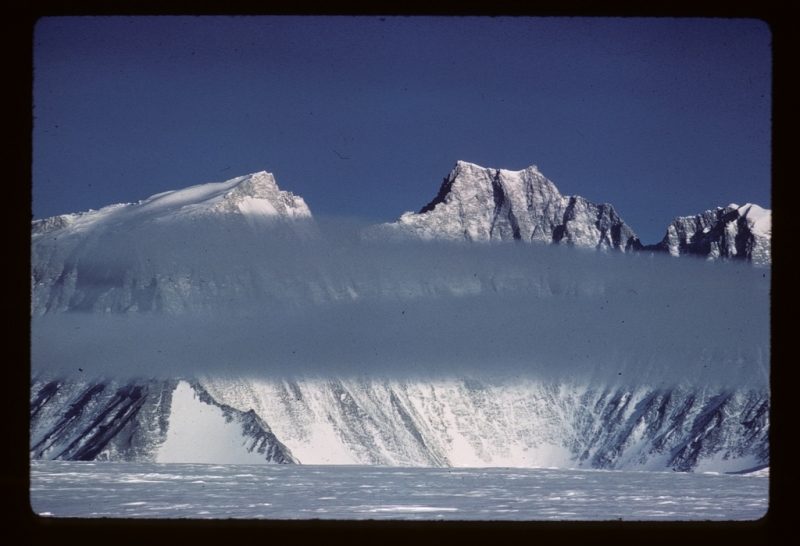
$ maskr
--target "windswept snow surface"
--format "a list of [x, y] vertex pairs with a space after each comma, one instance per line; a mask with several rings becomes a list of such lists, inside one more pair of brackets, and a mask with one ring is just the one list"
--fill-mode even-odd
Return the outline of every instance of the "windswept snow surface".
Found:
[[[530, 374], [534, 377], [580, 379], [588, 375], [602, 381], [652, 384], [721, 382], [736, 385], [766, 384], [769, 376], [769, 305], [770, 271], [742, 264], [670, 259], [665, 255], [609, 254], [533, 245], [498, 244], [480, 248], [452, 243], [383, 245], [360, 244], [346, 245], [238, 247], [237, 243], [254, 241], [243, 236], [228, 244], [202, 239], [209, 252], [199, 252], [197, 259], [153, 276], [111, 278], [115, 257], [106, 253], [107, 265], [89, 268], [68, 297], [66, 285], [41, 294], [42, 309], [65, 304], [67, 309], [109, 312], [48, 312], [32, 321], [32, 369], [70, 375], [194, 376], [200, 373], [279, 376], [319, 373], [332, 376], [395, 375], [403, 377]], [[154, 261], [166, 261], [183, 253], [179, 244], [173, 252], [151, 253]]]
[[757, 205], [749, 203], [738, 208], [739, 215], [746, 218], [751, 230], [755, 233], [762, 236], [767, 237], [771, 237], [771, 210], [764, 209]]
[[34, 512], [46, 517], [179, 518], [402, 520], [597, 520], [654, 521], [687, 520], [715, 521], [760, 519], [767, 513], [769, 478], [755, 474], [738, 475], [662, 472], [635, 472], [541, 468], [518, 469], [498, 468], [407, 468], [370, 466], [224, 465], [129, 463], [84, 463], [34, 460], [31, 464], [31, 504]]

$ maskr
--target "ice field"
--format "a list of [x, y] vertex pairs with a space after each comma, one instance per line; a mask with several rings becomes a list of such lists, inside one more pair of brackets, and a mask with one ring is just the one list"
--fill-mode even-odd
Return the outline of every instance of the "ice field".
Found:
[[743, 474], [612, 471], [547, 468], [432, 468], [363, 466], [271, 465], [226, 465], [90, 462], [31, 461], [30, 502], [34, 512], [44, 517], [97, 518], [183, 518], [393, 520], [602, 520], [644, 521], [697, 520], [703, 521], [756, 520], [766, 515], [769, 501], [769, 469]]

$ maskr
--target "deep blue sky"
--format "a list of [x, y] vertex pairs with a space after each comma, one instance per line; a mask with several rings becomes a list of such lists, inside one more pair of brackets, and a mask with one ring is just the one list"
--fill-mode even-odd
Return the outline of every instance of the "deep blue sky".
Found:
[[38, 218], [143, 199], [160, 192], [264, 170], [274, 173], [280, 187], [303, 197], [315, 215], [347, 215], [391, 222], [408, 209], [417, 211], [435, 196], [441, 182], [459, 158], [487, 167], [519, 170], [534, 164], [566, 195], [581, 195], [597, 203], [610, 202], [645, 243], [659, 242], [672, 218], [730, 204], [752, 202], [770, 209], [771, 58], [769, 26], [757, 20], [727, 19], [299, 17], [77, 17], [41, 19], [36, 26], [34, 48], [33, 215]]

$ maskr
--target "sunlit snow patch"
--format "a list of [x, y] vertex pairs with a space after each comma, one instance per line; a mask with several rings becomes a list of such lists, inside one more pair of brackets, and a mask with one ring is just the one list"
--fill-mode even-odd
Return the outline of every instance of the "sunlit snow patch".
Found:
[[161, 463], [203, 463], [226, 464], [263, 464], [267, 462], [263, 454], [248, 451], [248, 438], [243, 435], [241, 425], [235, 421], [227, 422], [224, 413], [220, 408], [200, 401], [192, 387], [185, 381], [180, 381], [172, 396], [172, 406], [166, 440], [159, 450], [155, 461]]

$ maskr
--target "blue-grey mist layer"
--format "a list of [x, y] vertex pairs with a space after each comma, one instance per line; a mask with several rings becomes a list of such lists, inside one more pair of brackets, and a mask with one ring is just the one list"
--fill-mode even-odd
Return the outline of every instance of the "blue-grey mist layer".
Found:
[[717, 263], [658, 255], [608, 253], [522, 244], [475, 245], [412, 242], [388, 244], [359, 241], [354, 233], [332, 223], [324, 228], [328, 239], [302, 240], [274, 229], [268, 238], [248, 227], [240, 216], [193, 221], [189, 226], [173, 225], [167, 232], [151, 226], [93, 235], [92, 240], [50, 247], [46, 259], [62, 277], [49, 280], [49, 289], [35, 292], [32, 356], [34, 369], [90, 374], [140, 373], [144, 376], [220, 372], [271, 374], [302, 373], [423, 375], [429, 373], [533, 373], [550, 379], [596, 372], [607, 380], [719, 382], [764, 385], [768, 379], [770, 270], [743, 262]]

